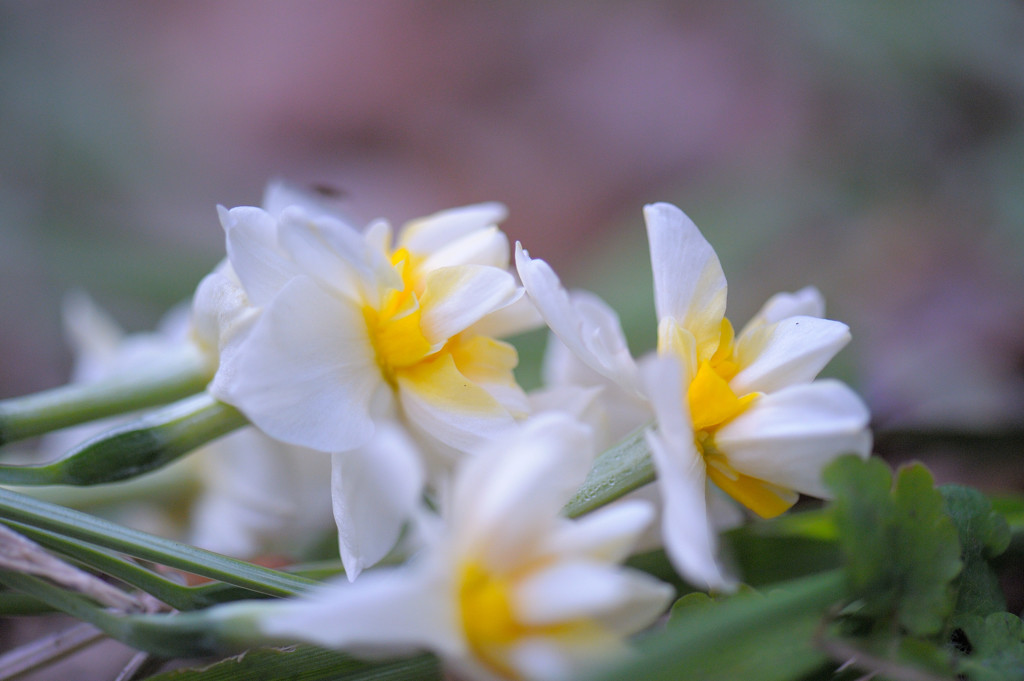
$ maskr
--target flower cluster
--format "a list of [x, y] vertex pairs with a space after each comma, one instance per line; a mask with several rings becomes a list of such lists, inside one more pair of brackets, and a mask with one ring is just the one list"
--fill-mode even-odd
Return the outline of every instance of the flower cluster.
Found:
[[[200, 284], [192, 306], [193, 341], [217, 363], [210, 393], [241, 411], [262, 436], [299, 456], [329, 459], [332, 470], [320, 489], [331, 498], [347, 580], [328, 584], [299, 600], [226, 605], [217, 617], [248, 619], [265, 638], [371, 652], [422, 648], [437, 652], [454, 669], [473, 678], [561, 679], [624, 647], [627, 637], [653, 624], [668, 605], [673, 590], [648, 575], [620, 566], [660, 510], [660, 541], [680, 576], [700, 589], [729, 590], [740, 578], [718, 554], [717, 532], [749, 515], [770, 518], [786, 511], [800, 495], [826, 496], [819, 475], [828, 462], [845, 453], [869, 454], [868, 409], [845, 384], [815, 377], [851, 337], [845, 324], [825, 319], [822, 295], [814, 288], [774, 296], [737, 334], [726, 316], [726, 279], [714, 250], [683, 212], [665, 203], [645, 208], [658, 326], [658, 350], [634, 359], [616, 313], [592, 293], [566, 291], [550, 266], [517, 245], [512, 268], [509, 242], [498, 226], [505, 208], [491, 203], [452, 209], [393, 228], [382, 219], [360, 229], [335, 210], [275, 185], [261, 207], [221, 209], [228, 258]], [[651, 499], [626, 499], [574, 521], [560, 514], [600, 453], [642, 427], [658, 479]], [[528, 395], [516, 382], [517, 350], [501, 338], [544, 324], [552, 330], [543, 388]], [[412, 557], [402, 565], [372, 568], [397, 547]], [[255, 489], [273, 505], [275, 475], [264, 476]]]

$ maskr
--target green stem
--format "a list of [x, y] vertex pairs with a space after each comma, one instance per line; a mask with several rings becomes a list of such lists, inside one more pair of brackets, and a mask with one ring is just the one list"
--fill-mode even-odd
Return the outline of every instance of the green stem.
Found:
[[[77, 541], [55, 533], [7, 520], [6, 525], [39, 544], [77, 562], [142, 590], [178, 610], [189, 610], [218, 603], [217, 599], [204, 598], [203, 592], [171, 581], [139, 565], [126, 560], [112, 553], [84, 542]], [[253, 592], [244, 592], [251, 597]]]
[[93, 437], [75, 448], [63, 458], [53, 463], [37, 466], [0, 465], [0, 484], [32, 486], [57, 484], [83, 486], [114, 482], [137, 476], [168, 464], [206, 443], [246, 425], [247, 421], [241, 413], [204, 392], [185, 399]]
[[210, 617], [206, 611], [168, 615], [121, 615], [99, 608], [87, 599], [36, 577], [9, 571], [0, 571], [0, 583], [29, 595], [80, 620], [91, 624], [112, 637], [132, 647], [168, 657], [208, 655], [242, 650], [260, 642], [256, 629], [241, 623]]
[[0, 401], [0, 445], [78, 424], [166, 403], [200, 391], [211, 380], [213, 372], [207, 358], [194, 347], [186, 345], [163, 361], [131, 374], [120, 374], [95, 382], [67, 385], [30, 395]]
[[595, 460], [594, 465], [581, 487], [563, 509], [563, 513], [569, 517], [576, 517], [586, 514], [617, 499], [626, 494], [655, 480], [656, 474], [644, 436], [644, 432], [650, 425], [645, 425], [632, 433], [614, 447], [600, 454]]
[[304, 591], [318, 582], [298, 576], [265, 568], [115, 524], [90, 515], [45, 502], [10, 490], [0, 488], [0, 518], [47, 530], [102, 547], [272, 596], [290, 596]]

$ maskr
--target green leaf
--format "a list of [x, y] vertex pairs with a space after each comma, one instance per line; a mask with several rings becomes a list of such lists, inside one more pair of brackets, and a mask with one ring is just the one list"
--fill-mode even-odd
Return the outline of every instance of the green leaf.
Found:
[[7, 589], [0, 589], [0, 617], [28, 615], [50, 614], [56, 611], [52, 607], [36, 598], [20, 592]]
[[146, 369], [128, 374], [120, 374], [92, 383], [71, 384], [34, 394], [0, 401], [0, 445], [81, 423], [167, 403], [201, 391], [212, 378], [213, 372], [205, 357], [192, 347], [184, 345], [180, 352], [168, 354], [164, 361], [150, 365]]
[[918, 463], [901, 469], [893, 486], [891, 472], [882, 461], [875, 459], [864, 461], [852, 456], [839, 459], [824, 471], [824, 481], [837, 497], [832, 507], [844, 557], [851, 597], [857, 600], [856, 617], [868, 621], [877, 630], [887, 630], [892, 624], [915, 636], [932, 636], [942, 631], [954, 605], [954, 594], [951, 583], [961, 570], [960, 551], [956, 528], [945, 512], [943, 499], [927, 469]]
[[670, 608], [667, 626], [671, 627], [684, 626], [688, 619], [696, 613], [707, 611], [714, 606], [716, 599], [704, 592], [693, 592], [680, 597]]
[[207, 577], [271, 596], [288, 596], [300, 593], [317, 583], [312, 580], [255, 565], [118, 525], [91, 515], [46, 502], [0, 487], [0, 519], [10, 520], [63, 535], [132, 556]]
[[[738, 566], [745, 583], [758, 587], [786, 581], [810, 574], [838, 568], [843, 565], [837, 541], [792, 534], [790, 516], [768, 521], [753, 523], [725, 533], [723, 544], [728, 547], [729, 553]], [[821, 514], [812, 512], [817, 518]]]
[[308, 646], [295, 646], [286, 648], [268, 648], [252, 650], [241, 655], [199, 668], [180, 669], [150, 677], [146, 681], [234, 681], [241, 679], [248, 681], [348, 681], [424, 681], [441, 679], [440, 665], [435, 657], [426, 655], [382, 663], [361, 661], [341, 653]]
[[985, 618], [974, 616], [966, 617], [962, 627], [970, 646], [970, 652], [958, 660], [957, 673], [973, 681], [1004, 681], [1012, 679], [1024, 679], [1024, 626], [1020, 618], [1006, 612], [992, 613]]
[[945, 485], [940, 490], [944, 498], [946, 510], [956, 526], [962, 551], [963, 569], [955, 584], [957, 596], [954, 611], [956, 620], [965, 615], [983, 616], [1006, 609], [1006, 601], [1001, 589], [997, 574], [988, 561], [1002, 554], [1010, 543], [1010, 530], [1004, 518], [993, 510], [991, 502], [977, 490], [957, 485]]
[[742, 593], [714, 603], [707, 596], [693, 595], [684, 597], [682, 605], [674, 609], [671, 626], [660, 632], [646, 636], [637, 643], [637, 654], [616, 665], [611, 665], [589, 678], [593, 681], [683, 681], [690, 679], [705, 681], [781, 681], [800, 678], [826, 664], [829, 660], [814, 646], [814, 636], [828, 607], [844, 597], [843, 576], [839, 570], [800, 579], [781, 585], [765, 594]]
[[23, 485], [93, 485], [118, 481], [137, 476], [168, 464], [204, 444], [248, 424], [245, 417], [235, 409], [216, 400], [206, 393], [201, 393], [99, 434], [80, 445], [59, 461], [41, 466], [20, 466], [0, 465], [0, 484]]
[[993, 509], [998, 513], [1002, 515], [1009, 525], [1012, 533], [1018, 533], [1024, 530], [1024, 497], [1018, 496], [997, 496], [992, 498]]
[[574, 496], [566, 505], [563, 511], [568, 517], [578, 517], [605, 505], [638, 488], [655, 480], [656, 474], [644, 436], [644, 431], [650, 426], [646, 425], [636, 430], [615, 446], [599, 455], [585, 481]]
[[764, 596], [749, 585], [741, 584], [736, 593], [724, 593], [710, 594], [697, 591], [686, 594], [676, 600], [670, 609], [667, 624], [669, 628], [684, 626], [693, 618], [701, 618], [701, 612], [708, 612], [716, 605], [738, 598], [760, 598]]

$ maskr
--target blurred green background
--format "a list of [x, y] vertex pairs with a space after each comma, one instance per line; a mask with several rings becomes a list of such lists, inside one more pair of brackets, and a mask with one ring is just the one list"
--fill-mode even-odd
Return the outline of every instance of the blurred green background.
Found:
[[[215, 205], [258, 204], [264, 183], [272, 177], [337, 188], [354, 217], [403, 219], [468, 202], [499, 199], [511, 208], [506, 230], [535, 256], [551, 260], [568, 284], [596, 289], [621, 312], [636, 353], [653, 345], [654, 318], [641, 209], [644, 203], [669, 199], [684, 208], [716, 246], [730, 281], [729, 317], [741, 325], [770, 294], [814, 283], [827, 295], [830, 315], [852, 325], [854, 341], [831, 370], [861, 390], [881, 427], [1007, 428], [1024, 423], [1024, 6], [1017, 2], [610, 2], [576, 3], [354, 2], [249, 3], [227, 2], [0, 3], [0, 398], [63, 383], [72, 362], [60, 326], [60, 299], [70, 289], [85, 289], [130, 330], [149, 329], [167, 307], [190, 296], [197, 282], [224, 254]], [[937, 469], [939, 480], [984, 477], [985, 486], [1024, 489], [1022, 466], [984, 472], [958, 457]]]

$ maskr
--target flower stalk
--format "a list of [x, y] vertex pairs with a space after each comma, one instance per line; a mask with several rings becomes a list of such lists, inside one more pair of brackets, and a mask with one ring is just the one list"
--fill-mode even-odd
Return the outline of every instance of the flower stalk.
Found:
[[76, 447], [59, 461], [38, 466], [0, 465], [0, 484], [32, 486], [57, 484], [82, 486], [113, 482], [134, 477], [166, 465], [200, 446], [247, 424], [245, 417], [235, 409], [216, 400], [207, 393], [201, 393], [99, 434]]
[[149, 365], [145, 370], [118, 374], [99, 381], [79, 384], [71, 384], [25, 396], [0, 401], [0, 446], [63, 428], [144, 408], [162, 405], [199, 392], [212, 379], [214, 372], [207, 359], [195, 347], [183, 346], [178, 353], [169, 353], [163, 361]]

